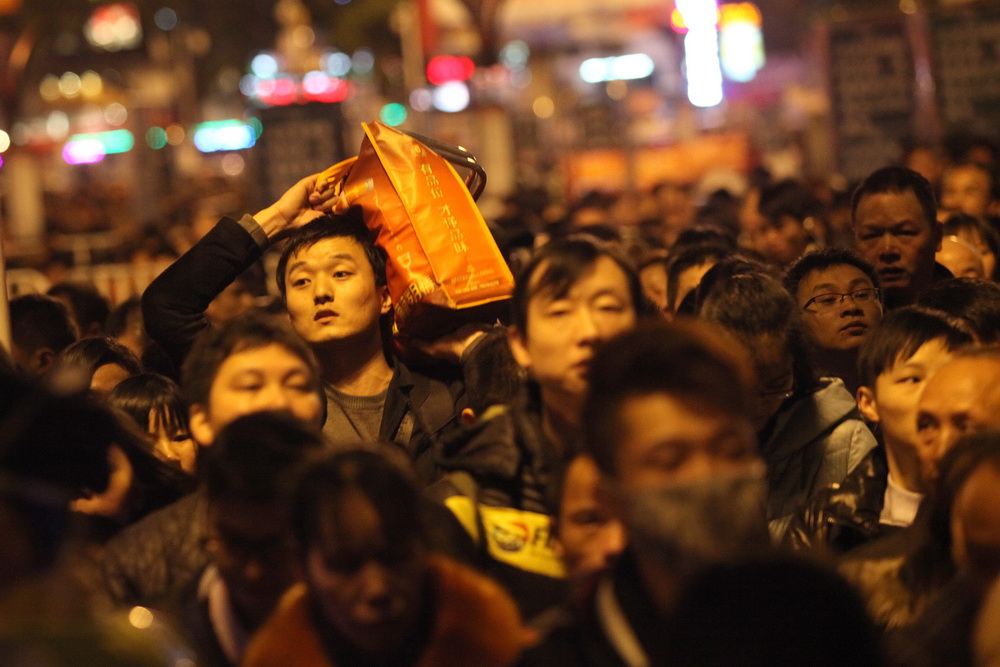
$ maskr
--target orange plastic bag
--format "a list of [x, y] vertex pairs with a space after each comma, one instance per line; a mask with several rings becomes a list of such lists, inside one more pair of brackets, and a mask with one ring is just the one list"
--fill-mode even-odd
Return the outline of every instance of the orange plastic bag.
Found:
[[334, 211], [342, 212], [352, 205], [361, 206], [367, 227], [376, 235], [376, 244], [386, 250], [388, 287], [394, 307], [395, 331], [403, 338], [434, 338], [468, 321], [492, 321], [498, 314], [500, 302], [510, 297], [515, 281], [466, 185], [449, 162], [417, 139], [378, 122], [363, 125], [365, 136], [358, 156], [334, 165], [319, 177], [317, 188], [331, 182], [340, 192]]

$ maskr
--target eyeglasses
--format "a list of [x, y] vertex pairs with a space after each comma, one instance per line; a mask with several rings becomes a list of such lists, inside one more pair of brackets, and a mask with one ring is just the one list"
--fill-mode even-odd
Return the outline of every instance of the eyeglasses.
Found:
[[850, 297], [854, 304], [861, 305], [873, 302], [877, 302], [879, 298], [879, 289], [872, 287], [855, 290], [845, 293], [829, 293], [821, 294], [811, 298], [803, 305], [802, 310], [808, 310], [812, 305], [816, 312], [824, 313], [836, 309], [843, 303], [846, 298]]

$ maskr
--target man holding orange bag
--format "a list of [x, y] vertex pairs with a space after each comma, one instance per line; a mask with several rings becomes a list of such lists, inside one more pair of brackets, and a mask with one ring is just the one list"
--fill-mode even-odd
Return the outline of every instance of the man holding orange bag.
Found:
[[[377, 248], [358, 211], [353, 208], [341, 216], [323, 212], [333, 207], [334, 195], [330, 188], [316, 187], [317, 174], [301, 179], [271, 206], [237, 221], [225, 218], [150, 285], [143, 297], [143, 313], [150, 335], [178, 362], [183, 358], [197, 334], [209, 326], [203, 311], [216, 295], [257, 260], [272, 243], [284, 237], [291, 237], [281, 257], [276, 278], [293, 327], [310, 344], [321, 367], [327, 398], [327, 418], [323, 433], [333, 442], [379, 441], [396, 443], [406, 448], [418, 465], [418, 471], [427, 481], [433, 477], [432, 438], [440, 431], [458, 423], [460, 384], [443, 382], [411, 370], [391, 355], [388, 323], [392, 306], [386, 285], [384, 252]], [[478, 332], [466, 328], [437, 347], [457, 360]]]

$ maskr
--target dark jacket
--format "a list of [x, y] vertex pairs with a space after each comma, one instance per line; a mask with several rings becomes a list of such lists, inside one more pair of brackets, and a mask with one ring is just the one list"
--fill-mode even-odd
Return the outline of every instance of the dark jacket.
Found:
[[878, 447], [870, 452], [842, 482], [833, 484], [811, 502], [794, 517], [784, 538], [785, 544], [795, 549], [827, 548], [840, 555], [898, 529], [879, 523], [884, 503], [888, 476], [888, 468], [883, 447]]

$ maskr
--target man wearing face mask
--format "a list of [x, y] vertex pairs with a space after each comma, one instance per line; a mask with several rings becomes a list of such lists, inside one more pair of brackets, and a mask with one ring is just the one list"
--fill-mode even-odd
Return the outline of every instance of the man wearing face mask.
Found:
[[525, 665], [639, 665], [672, 664], [671, 617], [684, 584], [708, 566], [739, 561], [769, 550], [764, 505], [766, 488], [764, 465], [757, 452], [748, 399], [749, 364], [734, 354], [707, 324], [686, 323], [642, 328], [614, 339], [596, 353], [589, 373], [590, 386], [583, 415], [586, 447], [602, 471], [601, 489], [608, 513], [624, 525], [630, 542], [623, 555], [597, 584], [585, 612], [559, 626], [522, 659]]

